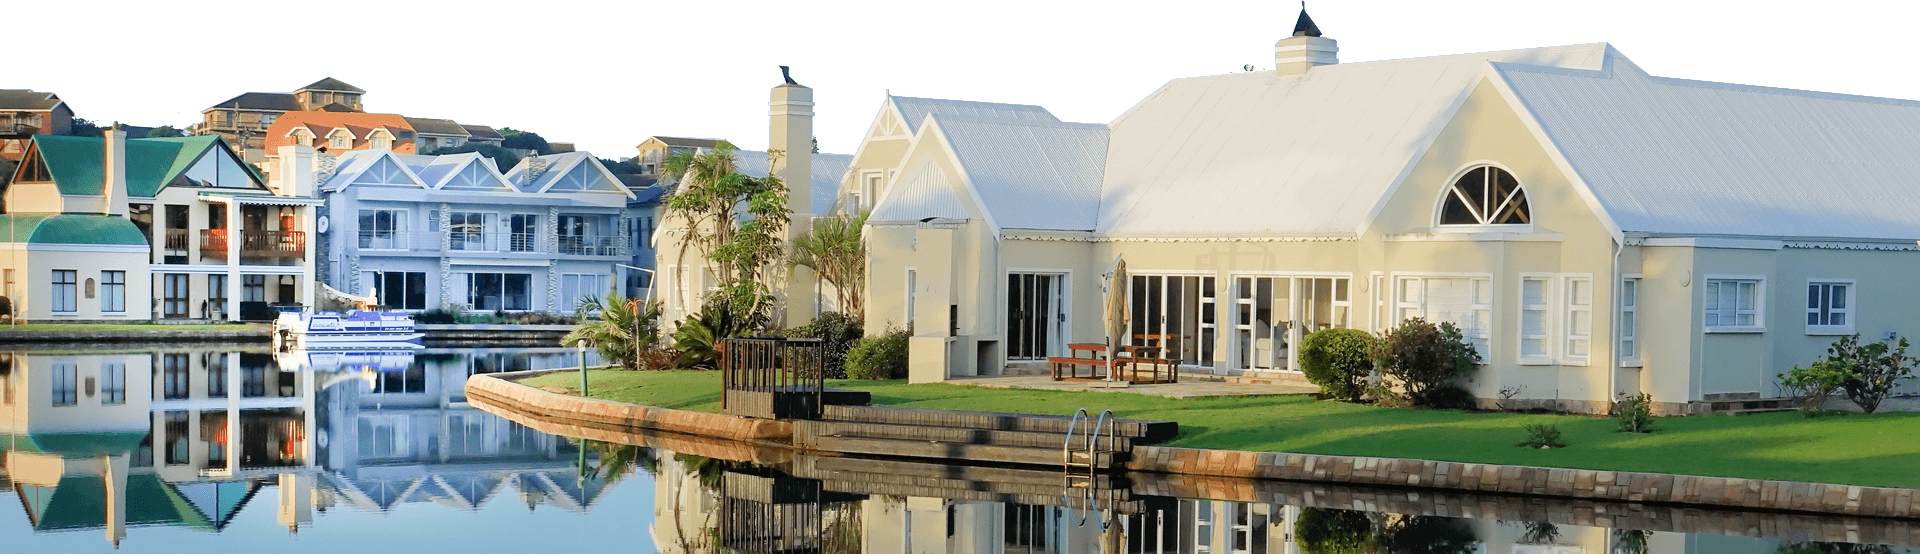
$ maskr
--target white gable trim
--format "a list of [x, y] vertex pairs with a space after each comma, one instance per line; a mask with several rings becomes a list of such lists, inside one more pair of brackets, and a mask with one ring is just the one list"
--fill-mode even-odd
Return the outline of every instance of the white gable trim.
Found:
[[453, 157], [464, 157], [466, 161], [457, 165], [437, 182], [428, 187], [433, 190], [440, 190], [471, 166], [477, 165], [481, 166], [482, 173], [489, 176], [505, 190], [513, 192], [521, 192], [492, 166], [480, 161], [483, 156], [477, 153], [463, 153], [451, 155]]
[[[995, 238], [996, 242], [1000, 241], [1002, 228], [998, 224], [992, 211], [979, 193], [967, 169], [933, 114], [929, 113], [922, 122], [919, 136], [914, 142], [914, 146], [927, 137], [933, 137], [952, 164], [955, 170], [959, 174], [961, 187], [979, 212], [987, 225], [991, 236]], [[905, 167], [904, 161], [896, 171], [904, 171]]]
[[344, 127], [333, 127], [328, 133], [325, 138], [331, 139], [334, 134], [344, 132], [350, 139], [359, 140], [362, 138], [354, 134], [349, 128], [342, 126]]
[[[630, 199], [636, 198], [636, 195], [608, 170], [589, 154], [583, 153], [561, 168], [551, 168], [547, 172], [562, 171], [554, 175], [561, 175], [584, 164], [592, 168], [620, 193]], [[547, 193], [560, 179], [556, 177], [549, 180], [537, 193]], [[604, 192], [598, 191], [584, 190], [574, 192]]]
[[1445, 130], [1445, 123], [1453, 120], [1470, 97], [1478, 81], [1458, 93], [1447, 108], [1436, 118], [1436, 122], [1444, 124], [1429, 126], [1429, 130], [1416, 141], [1418, 154], [1408, 158], [1396, 176], [1370, 210], [1360, 226], [1354, 230], [1355, 235], [1364, 236], [1377, 220], [1380, 214], [1397, 194], [1413, 171], [1432, 149], [1434, 144]]
[[[1507, 102], [1538, 143], [1544, 148], [1548, 156], [1560, 170], [1594, 215], [1608, 232], [1616, 244], [1624, 244], [1624, 233], [1619, 225], [1598, 199], [1591, 186], [1574, 168], [1561, 149], [1541, 126], [1538, 115], [1517, 96], [1502, 69], [1489, 61], [1487, 78]], [[1606, 54], [1599, 73], [1610, 75], [1614, 70], [1613, 54], [1610, 49]]]
[[[378, 149], [360, 151], [370, 153], [362, 156], [369, 156], [377, 159], [361, 162], [355, 170], [350, 173], [343, 173], [337, 174], [327, 183], [340, 182], [339, 186], [330, 190], [339, 191], [349, 187], [363, 174], [369, 169], [378, 163], [380, 159], [388, 160], [401, 170], [415, 186], [425, 189], [430, 187], [407, 164], [401, 161], [391, 150]], [[356, 161], [367, 159], [363, 157]]]

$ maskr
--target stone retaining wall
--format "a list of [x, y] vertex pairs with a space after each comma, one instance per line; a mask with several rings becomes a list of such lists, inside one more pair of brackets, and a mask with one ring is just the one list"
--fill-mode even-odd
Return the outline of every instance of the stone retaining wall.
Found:
[[1449, 462], [1423, 460], [1215, 450], [1141, 446], [1134, 449], [1128, 470], [1244, 478], [1348, 483], [1366, 485], [1444, 489], [1483, 493], [1531, 495], [1651, 503], [1687, 504], [1747, 509], [1850, 514], [1875, 517], [1920, 518], [1920, 490], [1763, 480]]
[[27, 342], [80, 344], [102, 342], [144, 342], [163, 343], [186, 342], [269, 342], [271, 338], [269, 329], [263, 325], [253, 325], [237, 328], [231, 327], [213, 328], [197, 325], [180, 325], [176, 326], [157, 326], [151, 330], [24, 330], [10, 331], [0, 326], [0, 343], [20, 343]]
[[785, 421], [753, 419], [716, 414], [653, 407], [552, 393], [510, 382], [491, 375], [474, 375], [468, 379], [465, 388], [468, 398], [484, 400], [535, 416], [568, 423], [585, 423], [698, 435], [744, 441], [790, 443], [792, 435], [792, 423]]

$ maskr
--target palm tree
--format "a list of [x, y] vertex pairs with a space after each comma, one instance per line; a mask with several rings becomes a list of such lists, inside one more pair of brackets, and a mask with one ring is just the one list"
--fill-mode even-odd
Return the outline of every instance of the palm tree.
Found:
[[856, 322], [864, 319], [864, 310], [861, 295], [865, 277], [866, 253], [862, 232], [868, 213], [864, 212], [852, 217], [843, 215], [816, 220], [811, 231], [801, 235], [794, 240], [789, 267], [805, 267], [812, 270], [834, 287], [841, 312], [854, 316]]
[[[579, 324], [561, 339], [563, 344], [572, 344], [585, 339], [598, 351], [602, 358], [630, 370], [640, 369], [641, 354], [657, 347], [661, 340], [659, 324], [662, 306], [658, 300], [643, 301], [610, 294], [604, 301], [591, 297], [583, 298], [577, 315]], [[597, 310], [599, 317], [595, 320], [588, 316]]]

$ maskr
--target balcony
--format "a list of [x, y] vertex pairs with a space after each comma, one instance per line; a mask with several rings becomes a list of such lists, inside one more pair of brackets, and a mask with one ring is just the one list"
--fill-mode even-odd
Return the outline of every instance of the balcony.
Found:
[[492, 232], [479, 232], [455, 231], [449, 233], [449, 251], [529, 253], [537, 253], [543, 251], [538, 233]]
[[240, 263], [244, 265], [297, 265], [303, 262], [307, 249], [306, 233], [301, 231], [241, 231]]
[[436, 252], [440, 250], [442, 233], [426, 232], [405, 232], [370, 230], [361, 230], [358, 237], [358, 248], [363, 251], [393, 251]]
[[189, 249], [189, 230], [185, 229], [174, 229], [170, 228], [165, 230], [163, 249], [167, 251], [183, 253]]
[[0, 138], [24, 138], [29, 137], [38, 133], [39, 127], [33, 124], [18, 122], [0, 121]]
[[227, 229], [210, 229], [201, 231], [200, 244], [200, 259], [214, 262], [225, 263], [227, 258], [229, 242]]
[[565, 255], [604, 256], [614, 256], [618, 254], [618, 249], [621, 242], [619, 237], [593, 234], [585, 235], [559, 235], [558, 240], [558, 253]]

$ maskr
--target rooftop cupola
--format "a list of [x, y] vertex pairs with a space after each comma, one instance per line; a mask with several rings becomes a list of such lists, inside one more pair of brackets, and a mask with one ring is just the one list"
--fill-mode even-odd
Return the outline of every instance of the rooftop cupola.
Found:
[[1303, 4], [1292, 35], [1277, 42], [1275, 49], [1275, 67], [1277, 76], [1305, 75], [1311, 67], [1337, 64], [1337, 40], [1321, 37], [1321, 32], [1307, 13]]

